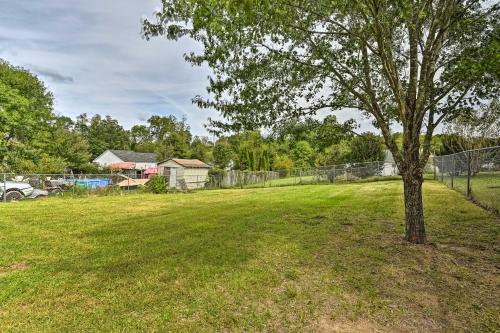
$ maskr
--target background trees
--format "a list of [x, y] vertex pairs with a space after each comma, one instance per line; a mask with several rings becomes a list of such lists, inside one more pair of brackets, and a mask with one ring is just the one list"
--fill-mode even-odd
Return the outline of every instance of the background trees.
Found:
[[361, 135], [353, 138], [350, 144], [350, 151], [349, 158], [350, 162], [364, 162], [383, 161], [385, 157], [385, 152], [382, 146], [382, 139], [378, 137], [372, 133], [364, 133]]
[[225, 169], [229, 167], [229, 165], [233, 158], [233, 152], [232, 148], [230, 144], [226, 138], [220, 138], [215, 144], [213, 148], [213, 160], [214, 166], [220, 169]]
[[295, 118], [281, 124], [265, 135], [258, 131], [242, 130], [216, 139], [215, 143], [204, 137], [193, 137], [185, 119], [178, 119], [174, 116], [152, 116], [145, 124], [135, 125], [128, 131], [115, 119], [108, 116], [82, 114], [75, 120], [54, 114], [52, 95], [32, 73], [23, 69], [13, 67], [2, 61], [2, 74], [0, 82], [0, 118], [0, 162], [3, 170], [14, 172], [40, 172], [51, 173], [70, 172], [99, 172], [90, 161], [107, 149], [128, 149], [145, 152], [156, 152], [160, 160], [172, 157], [200, 159], [221, 169], [229, 168], [252, 171], [289, 170], [293, 168], [307, 168], [352, 162], [369, 161], [383, 158], [380, 138], [372, 134], [359, 135], [355, 132], [357, 125], [352, 119], [340, 124], [335, 116], [330, 115], [322, 119], [308, 118]]
[[483, 105], [478, 112], [461, 115], [453, 119], [446, 125], [444, 133], [441, 137], [442, 145], [442, 149], [438, 152], [443, 155], [455, 153], [467, 150], [483, 148], [500, 144], [499, 136], [500, 130], [500, 101], [496, 98], [487, 105]]
[[103, 117], [98, 114], [90, 118], [85, 113], [77, 117], [74, 126], [75, 130], [88, 142], [90, 151], [92, 158], [95, 158], [107, 149], [128, 149], [130, 145], [129, 133], [118, 123], [118, 121], [108, 116]]

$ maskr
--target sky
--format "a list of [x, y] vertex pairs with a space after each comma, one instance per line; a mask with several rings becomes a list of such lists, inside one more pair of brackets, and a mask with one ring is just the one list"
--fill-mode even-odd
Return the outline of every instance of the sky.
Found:
[[[0, 57], [12, 64], [29, 69], [41, 78], [55, 97], [55, 113], [75, 118], [81, 113], [109, 115], [118, 120], [125, 128], [144, 123], [152, 115], [173, 115], [186, 118], [193, 134], [203, 136], [208, 135], [204, 126], [208, 117], [218, 118], [217, 112], [199, 108], [190, 101], [197, 95], [206, 96], [207, 78], [211, 71], [206, 67], [193, 67], [183, 59], [183, 53], [201, 50], [200, 46], [186, 38], [176, 42], [161, 37], [147, 41], [141, 37], [141, 18], [150, 17], [162, 5], [160, 0], [0, 0]], [[361, 126], [360, 131], [373, 130], [369, 120], [363, 119], [358, 114], [347, 111], [339, 111], [338, 118], [343, 121], [354, 116]]]

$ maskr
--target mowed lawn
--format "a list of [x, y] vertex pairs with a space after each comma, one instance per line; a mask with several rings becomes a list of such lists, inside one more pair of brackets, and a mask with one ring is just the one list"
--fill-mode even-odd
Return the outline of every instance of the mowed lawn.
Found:
[[[476, 201], [485, 206], [500, 211], [500, 172], [491, 173], [483, 172], [485, 173], [480, 173], [473, 176], [470, 181], [471, 191], [472, 196]], [[467, 175], [454, 176], [454, 188], [459, 191], [465, 194], [467, 193]], [[446, 176], [446, 183], [451, 187], [451, 176]]]
[[424, 246], [409, 245], [401, 240], [404, 227], [401, 181], [388, 182], [209, 191], [185, 194], [155, 195], [151, 194], [73, 199], [53, 199], [0, 205], [0, 332], [76, 332], [104, 331], [239, 332], [262, 331], [295, 332], [435, 332], [450, 331], [494, 332], [499, 330], [500, 314], [500, 224], [498, 219], [464, 199], [462, 195], [437, 182], [425, 181], [425, 204], [429, 244]]

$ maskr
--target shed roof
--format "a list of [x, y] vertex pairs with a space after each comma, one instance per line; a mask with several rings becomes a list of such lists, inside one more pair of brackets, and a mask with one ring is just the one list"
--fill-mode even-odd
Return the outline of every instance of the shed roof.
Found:
[[189, 168], [211, 168], [211, 166], [197, 159], [169, 159], [162, 162], [160, 163], [164, 163], [171, 160], [184, 167]]
[[156, 154], [154, 153], [147, 153], [137, 152], [126, 150], [110, 150], [110, 151], [124, 162], [147, 163], [156, 163], [157, 159], [156, 158]]

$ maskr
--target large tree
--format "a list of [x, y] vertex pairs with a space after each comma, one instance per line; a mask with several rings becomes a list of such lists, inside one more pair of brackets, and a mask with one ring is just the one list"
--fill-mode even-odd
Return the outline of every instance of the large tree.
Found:
[[[214, 123], [224, 129], [253, 128], [257, 126], [271, 126], [288, 117], [314, 114], [320, 110], [357, 109], [369, 116], [382, 133], [386, 145], [391, 151], [403, 177], [407, 241], [423, 244], [426, 240], [422, 200], [422, 173], [430, 153], [430, 144], [434, 130], [444, 118], [451, 117], [491, 94], [498, 93], [498, 60], [499, 48], [498, 5], [488, 7], [477, 0], [358, 0], [248, 0], [242, 1], [220, 0], [164, 0], [162, 8], [153, 19], [144, 21], [143, 29], [146, 37], [164, 35], [175, 40], [186, 35], [203, 44], [203, 54], [187, 54], [186, 59], [195, 64], [207, 63], [215, 74], [210, 79], [208, 90], [214, 98], [209, 100], [196, 99], [200, 107], [214, 107], [229, 121]], [[392, 138], [391, 127], [395, 122], [403, 128], [403, 147], [399, 149]], [[426, 136], [422, 145], [418, 139], [422, 132]]]
[[74, 127], [89, 144], [89, 151], [94, 159], [108, 149], [129, 149], [130, 145], [130, 137], [128, 131], [123, 128], [115, 119], [108, 115], [104, 117], [98, 114], [89, 119], [86, 113], [78, 116]]
[[20, 143], [29, 145], [38, 148], [43, 146], [49, 130], [49, 125], [50, 121], [53, 117], [53, 97], [44, 84], [33, 74], [27, 70], [19, 67], [14, 67], [0, 58], [0, 164], [5, 156], [15, 143]]

